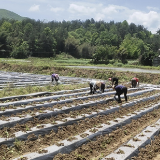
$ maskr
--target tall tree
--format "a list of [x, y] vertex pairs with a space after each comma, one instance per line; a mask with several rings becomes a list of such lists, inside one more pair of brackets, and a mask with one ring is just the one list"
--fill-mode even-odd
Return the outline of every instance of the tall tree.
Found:
[[39, 48], [38, 50], [40, 58], [41, 57], [53, 57], [55, 53], [56, 43], [56, 42], [53, 36], [53, 33], [49, 27], [48, 27], [44, 28], [44, 29], [41, 35], [40, 36], [39, 41], [38, 39]]

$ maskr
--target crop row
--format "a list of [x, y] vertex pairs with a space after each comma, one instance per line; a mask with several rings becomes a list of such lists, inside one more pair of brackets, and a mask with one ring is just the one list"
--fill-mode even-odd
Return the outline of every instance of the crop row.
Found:
[[[52, 159], [57, 157], [69, 156], [71, 160], [72, 151], [77, 153], [73, 156], [79, 158], [83, 158], [83, 154], [78, 153], [77, 151], [81, 147], [96, 138], [103, 133], [107, 133], [108, 128], [112, 128], [111, 131], [113, 131], [119, 126], [123, 126], [120, 121], [118, 118], [122, 119], [127, 122], [123, 125], [128, 125], [133, 117], [140, 117], [136, 119], [139, 119], [143, 117], [142, 111], [145, 115], [151, 113], [154, 108], [158, 109], [157, 105], [160, 100], [160, 96], [159, 91], [152, 88], [148, 89], [143, 89], [139, 90], [135, 89], [131, 89], [128, 94], [129, 99], [128, 103], [117, 104], [113, 99], [114, 91], [108, 91], [102, 94], [89, 95], [85, 93], [82, 97], [73, 98], [74, 94], [69, 96], [67, 95], [68, 99], [55, 101], [53, 106], [51, 101], [46, 104], [41, 104], [43, 105], [43, 109], [46, 113], [42, 113], [40, 112], [42, 105], [39, 111], [33, 109], [34, 113], [27, 117], [25, 116], [29, 114], [28, 112], [20, 112], [18, 115], [13, 107], [13, 112], [15, 111], [14, 117], [11, 113], [7, 115], [11, 117], [5, 125], [3, 120], [1, 120], [1, 129], [0, 133], [1, 137], [0, 139], [1, 149], [1, 158], [10, 159], [19, 155], [22, 155], [18, 159], [22, 158], [27, 159]], [[2, 107], [6, 107], [10, 105], [9, 103], [4, 103]], [[21, 106], [23, 102], [16, 101], [17, 104], [16, 106], [20, 105]], [[57, 153], [71, 153], [66, 155], [61, 155]], [[16, 119], [19, 114], [23, 117], [18, 117], [21, 119]], [[37, 104], [31, 108], [38, 107], [39, 104]], [[46, 107], [51, 103], [52, 107]], [[30, 99], [29, 102], [25, 102], [26, 104], [30, 104]], [[92, 153], [92, 157], [96, 157]], [[77, 92], [78, 96], [81, 94]], [[53, 95], [57, 98], [59, 96]], [[26, 105], [23, 109], [28, 107]], [[122, 118], [126, 116], [125, 120]], [[75, 151], [71, 148], [77, 149]], [[87, 159], [91, 158], [85, 157]], [[102, 152], [99, 152], [100, 155]], [[14, 120], [11, 118], [15, 118]], [[63, 159], [67, 159], [66, 157]]]

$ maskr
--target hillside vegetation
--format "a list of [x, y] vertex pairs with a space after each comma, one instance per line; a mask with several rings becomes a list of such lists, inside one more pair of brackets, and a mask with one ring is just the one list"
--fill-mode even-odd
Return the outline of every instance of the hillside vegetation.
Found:
[[107, 64], [118, 65], [127, 64], [129, 59], [136, 61], [135, 65], [139, 65], [152, 66], [152, 62], [154, 58], [158, 56], [160, 51], [160, 30], [157, 30], [157, 34], [153, 34], [141, 25], [136, 25], [133, 23], [129, 24], [125, 19], [123, 22], [116, 22], [112, 21], [108, 23], [103, 21], [96, 21], [92, 18], [85, 21], [76, 20], [68, 21], [56, 22], [58, 21], [44, 22], [39, 20], [37, 21], [29, 18], [21, 21], [5, 19], [0, 19], [0, 58], [11, 58], [21, 59], [31, 57], [35, 57], [54, 58], [58, 55], [63, 54], [69, 55], [76, 58], [90, 59], [90, 62], [94, 64]]
[[3, 9], [0, 9], [0, 19], [4, 18], [7, 19], [11, 19], [21, 21], [25, 19], [26, 19], [26, 17], [22, 17], [19, 15], [11, 11]]

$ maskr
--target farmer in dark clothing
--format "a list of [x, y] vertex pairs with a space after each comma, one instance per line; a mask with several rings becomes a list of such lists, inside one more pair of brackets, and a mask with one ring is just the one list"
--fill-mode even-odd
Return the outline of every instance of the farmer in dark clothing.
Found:
[[139, 86], [139, 79], [135, 77], [131, 79], [131, 84], [133, 89], [134, 88], [138, 86]]
[[[114, 84], [113, 89], [117, 90], [116, 91], [116, 93], [114, 97], [116, 101], [119, 101], [117, 102], [121, 103], [121, 99], [120, 95], [123, 93], [124, 93], [125, 101], [127, 101], [127, 87], [126, 87], [122, 85], [119, 85], [115, 86]], [[117, 100], [116, 95], [118, 95], [118, 99]]]
[[112, 87], [114, 85], [118, 85], [118, 78], [116, 77], [111, 78], [107, 79], [112, 82]]

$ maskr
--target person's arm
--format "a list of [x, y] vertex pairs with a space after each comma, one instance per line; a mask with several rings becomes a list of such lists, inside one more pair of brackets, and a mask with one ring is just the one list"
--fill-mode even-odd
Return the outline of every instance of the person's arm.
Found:
[[59, 80], [59, 75], [57, 73], [57, 80]]
[[112, 87], [114, 83], [113, 79], [111, 79], [112, 85]]
[[100, 84], [100, 88], [99, 88], [102, 93], [102, 81]]
[[138, 80], [138, 87], [139, 85], [139, 78]]
[[101, 83], [102, 82], [98, 81], [96, 83], [96, 88], [98, 88], [101, 92]]
[[96, 91], [96, 83], [94, 83], [92, 89], [94, 91]]

